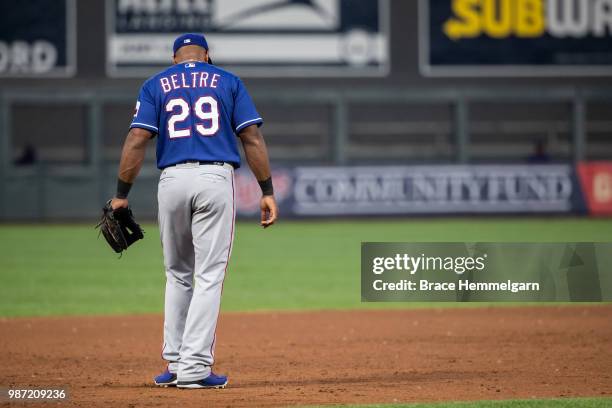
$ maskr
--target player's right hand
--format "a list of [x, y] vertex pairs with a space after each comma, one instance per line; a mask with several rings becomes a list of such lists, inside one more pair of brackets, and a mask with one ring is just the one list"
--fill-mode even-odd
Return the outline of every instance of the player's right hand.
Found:
[[127, 199], [122, 199], [114, 197], [111, 202], [111, 206], [113, 210], [115, 210], [119, 208], [126, 208], [130, 205], [129, 204]]
[[274, 196], [268, 195], [270, 196], [263, 196], [260, 201], [261, 213], [261, 225], [266, 228], [274, 224], [278, 216], [278, 208]]

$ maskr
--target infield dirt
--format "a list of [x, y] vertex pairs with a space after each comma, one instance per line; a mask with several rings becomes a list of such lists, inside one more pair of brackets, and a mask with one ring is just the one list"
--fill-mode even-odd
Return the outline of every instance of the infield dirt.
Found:
[[393, 311], [345, 311], [254, 313], [224, 313], [219, 324], [216, 372], [229, 375], [231, 384], [225, 390], [182, 390], [152, 387], [152, 377], [165, 368], [160, 356], [162, 317], [157, 315], [101, 317], [25, 318], [0, 320], [0, 341], [4, 356], [0, 376], [0, 387], [68, 387], [70, 399], [55, 406], [104, 407], [261, 407], [318, 404], [434, 401], [591, 396], [612, 396], [612, 306], [573, 306], [567, 307], [448, 309]]

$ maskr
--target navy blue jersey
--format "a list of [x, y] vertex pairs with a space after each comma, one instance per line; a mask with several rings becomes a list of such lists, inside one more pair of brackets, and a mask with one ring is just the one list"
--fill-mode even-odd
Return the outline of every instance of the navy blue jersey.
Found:
[[258, 113], [250, 96], [241, 80], [236, 76], [215, 66], [200, 62], [185, 62], [173, 66], [147, 80], [142, 87], [139, 95], [133, 120], [130, 128], [136, 127], [152, 131], [158, 135], [157, 146], [157, 166], [161, 169], [179, 163], [192, 160], [229, 162], [238, 168], [240, 160], [236, 136], [241, 129], [254, 124], [260, 125], [264, 122]]

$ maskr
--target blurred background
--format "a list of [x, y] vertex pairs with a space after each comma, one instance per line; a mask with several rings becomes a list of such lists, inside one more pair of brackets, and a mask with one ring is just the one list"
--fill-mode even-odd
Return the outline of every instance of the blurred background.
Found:
[[[555, 299], [585, 300], [578, 295], [584, 287], [608, 305], [529, 303], [490, 303], [457, 291], [457, 302], [368, 302], [360, 277], [363, 242], [466, 242], [470, 252], [481, 249], [470, 243], [611, 242], [612, 216], [612, 0], [0, 0], [0, 337], [6, 357], [0, 377], [9, 386], [68, 386], [73, 406], [125, 406], [137, 397], [139, 405], [158, 406], [177, 395], [161, 395], [143, 387], [162, 364], [159, 359], [166, 278], [156, 223], [158, 177], [154, 142], [129, 198], [146, 234], [119, 259], [94, 228], [105, 202], [114, 195], [120, 154], [142, 83], [171, 64], [173, 39], [185, 32], [204, 32], [215, 64], [241, 76], [264, 119], [263, 132], [269, 146], [280, 221], [264, 231], [257, 221], [261, 191], [246, 165], [236, 171], [238, 223], [223, 295], [219, 371], [238, 379], [238, 389], [222, 396], [224, 406], [307, 404], [452, 399], [470, 400], [469, 407], [611, 406], [610, 355], [610, 269], [603, 256], [595, 263], [575, 250], [596, 245], [569, 245], [557, 267], [546, 245], [520, 246], [531, 249], [517, 258], [519, 279], [527, 269], [543, 284], [543, 293], [566, 293]], [[335, 310], [383, 309], [370, 314], [328, 313], [288, 314], [284, 311]], [[530, 399], [499, 405], [497, 399], [522, 397]], [[384, 314], [387, 309], [428, 309]], [[186, 407], [203, 401], [182, 397]], [[539, 396], [564, 399], [535, 402]], [[568, 399], [579, 395], [597, 399]]]
[[[612, 212], [612, 10], [608, 3], [586, 0], [530, 0], [520, 1], [446, 0], [115, 0], [78, 2], [74, 0], [3, 0], [0, 4], [0, 214], [2, 220], [45, 220], [92, 219], [114, 191], [119, 156], [140, 86], [146, 78], [170, 64], [172, 41], [179, 33], [195, 31], [207, 34], [214, 63], [243, 77], [265, 121], [263, 129], [275, 169], [275, 182], [284, 217], [362, 215], [534, 213], [606, 215]], [[130, 198], [140, 217], [156, 216], [155, 192], [158, 174], [152, 144], [146, 163]], [[242, 170], [237, 173], [239, 214], [246, 217], [257, 213], [258, 188], [249, 173]]]

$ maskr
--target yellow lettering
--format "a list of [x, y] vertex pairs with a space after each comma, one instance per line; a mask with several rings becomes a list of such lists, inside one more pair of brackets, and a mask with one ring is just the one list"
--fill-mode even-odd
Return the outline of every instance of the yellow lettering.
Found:
[[452, 8], [455, 18], [450, 19], [444, 23], [443, 30], [448, 37], [454, 40], [466, 37], [473, 38], [481, 34], [482, 30], [478, 7], [481, 1], [482, 0], [453, 0], [452, 4]]
[[515, 32], [518, 37], [539, 37], [545, 33], [545, 24], [543, 0], [516, 0], [516, 25]]
[[451, 39], [456, 40], [463, 38], [473, 38], [483, 34], [493, 38], [506, 38], [514, 35], [518, 37], [529, 38], [538, 37], [544, 34], [546, 30], [545, 7], [544, 0], [452, 0], [451, 6], [453, 17], [445, 22], [443, 28], [444, 33]]
[[497, 38], [504, 38], [510, 36], [512, 32], [512, 3], [516, 0], [483, 0], [483, 22], [484, 30], [490, 37]]

